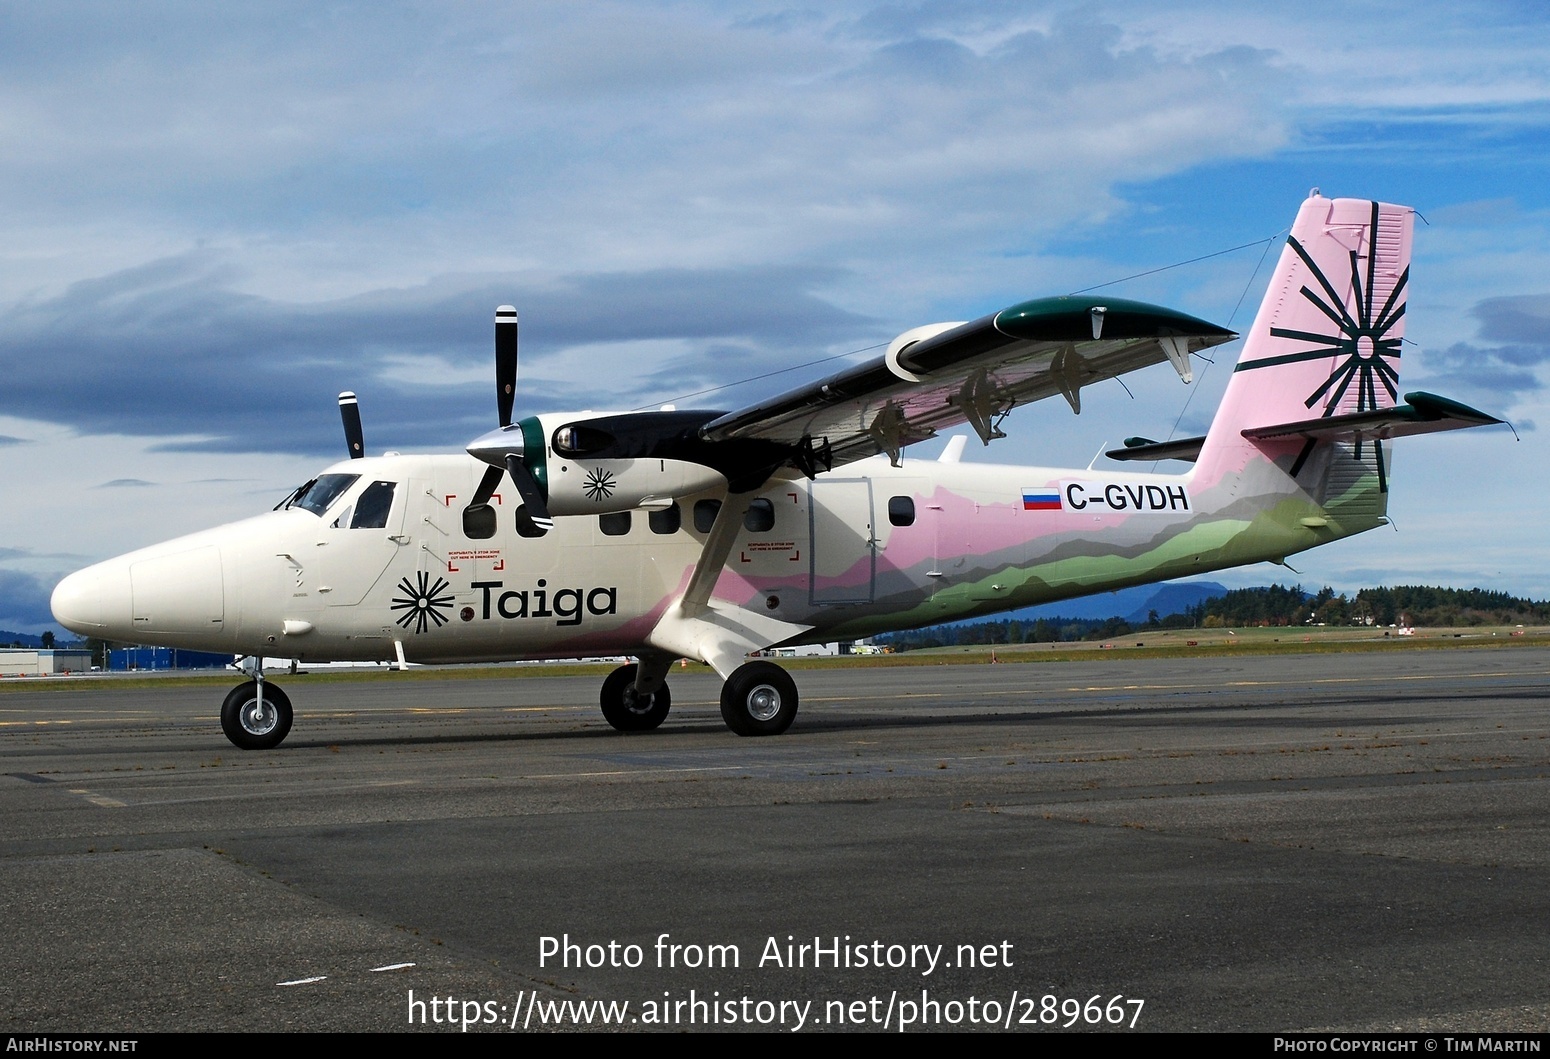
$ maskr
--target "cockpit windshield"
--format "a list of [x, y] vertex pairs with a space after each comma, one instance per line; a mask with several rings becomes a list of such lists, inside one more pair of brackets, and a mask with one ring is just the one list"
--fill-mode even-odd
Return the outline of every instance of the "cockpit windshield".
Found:
[[338, 497], [352, 486], [361, 476], [350, 474], [325, 474], [301, 487], [284, 506], [288, 509], [294, 507], [306, 510], [320, 517]]

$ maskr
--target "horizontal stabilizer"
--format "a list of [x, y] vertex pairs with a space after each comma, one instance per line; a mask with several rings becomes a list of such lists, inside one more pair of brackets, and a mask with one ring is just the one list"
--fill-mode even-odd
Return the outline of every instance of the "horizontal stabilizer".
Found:
[[1153, 461], [1165, 459], [1177, 459], [1193, 463], [1197, 459], [1206, 440], [1204, 436], [1199, 436], [1165, 442], [1157, 442], [1146, 438], [1134, 437], [1125, 439], [1124, 448], [1109, 450], [1105, 453], [1110, 459], [1125, 461]]
[[1252, 440], [1264, 440], [1294, 437], [1321, 439], [1360, 437], [1380, 440], [1457, 429], [1500, 424], [1504, 421], [1459, 402], [1424, 392], [1412, 392], [1405, 395], [1406, 404], [1376, 410], [1324, 417], [1272, 426], [1244, 429], [1241, 435]]

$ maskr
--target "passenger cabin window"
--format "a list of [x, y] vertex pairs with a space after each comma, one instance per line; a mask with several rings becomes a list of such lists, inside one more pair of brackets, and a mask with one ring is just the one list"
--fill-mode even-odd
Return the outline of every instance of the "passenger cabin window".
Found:
[[757, 498], [749, 504], [744, 517], [744, 526], [747, 531], [757, 533], [768, 532], [773, 528], [775, 518], [773, 504], [768, 498]]
[[387, 481], [375, 481], [362, 492], [356, 504], [353, 519], [348, 523], [352, 529], [378, 529], [386, 527], [393, 502], [396, 483]]
[[913, 497], [903, 496], [889, 497], [888, 506], [888, 515], [890, 524], [894, 526], [909, 526], [914, 523], [916, 515]]
[[650, 511], [648, 515], [648, 525], [653, 534], [667, 535], [675, 533], [681, 528], [682, 517], [681, 508], [675, 500], [670, 506], [664, 509]]
[[599, 515], [599, 525], [603, 535], [614, 536], [623, 536], [629, 533], [631, 526], [631, 515], [629, 511]]
[[519, 505], [515, 513], [515, 525], [518, 535], [525, 538], [536, 538], [545, 536], [547, 532], [545, 528], [538, 526], [529, 515], [525, 505]]
[[494, 508], [488, 504], [466, 507], [463, 512], [463, 531], [466, 538], [477, 540], [488, 539], [494, 537], [497, 527], [497, 518]]
[[696, 501], [693, 511], [693, 520], [696, 531], [703, 533], [710, 532], [721, 506], [722, 501], [711, 499]]
[[331, 474], [321, 476], [301, 488], [285, 506], [300, 508], [321, 517], [337, 498], [347, 490], [359, 479], [359, 475], [347, 474]]

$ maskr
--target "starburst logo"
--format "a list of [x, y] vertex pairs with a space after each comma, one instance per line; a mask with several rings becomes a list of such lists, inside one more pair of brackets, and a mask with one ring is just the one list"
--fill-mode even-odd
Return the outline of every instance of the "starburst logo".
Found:
[[[418, 585], [412, 584], [408, 577], [402, 578], [398, 586], [405, 595], [392, 597], [392, 610], [405, 612], [394, 620], [406, 629], [413, 625], [417, 634], [424, 632], [432, 621], [438, 628], [449, 621], [449, 616], [455, 597], [446, 591], [451, 585], [439, 576], [433, 586], [430, 582], [430, 575], [423, 571], [418, 573]], [[444, 608], [448, 614], [442, 613]]]
[[1244, 367], [1254, 368], [1334, 357], [1337, 363], [1328, 378], [1308, 396], [1304, 403], [1310, 409], [1321, 400], [1325, 401], [1322, 417], [1333, 416], [1354, 385], [1357, 413], [1379, 409], [1378, 386], [1382, 387], [1391, 402], [1397, 397], [1398, 361], [1401, 355], [1401, 339], [1388, 335], [1405, 312], [1404, 294], [1409, 270], [1403, 272], [1380, 308], [1376, 304], [1376, 246], [1379, 206], [1373, 202], [1365, 277], [1355, 250], [1350, 251], [1351, 284], [1355, 295], [1355, 316], [1346, 307], [1344, 299], [1301, 244], [1293, 237], [1287, 241], [1315, 277], [1323, 293], [1302, 286], [1300, 293], [1334, 323], [1335, 331], [1329, 334], [1271, 327], [1270, 336], [1314, 344], [1310, 349], [1260, 360]]
[[612, 496], [616, 486], [616, 479], [611, 473], [600, 467], [588, 473], [584, 485], [584, 491], [588, 498], [598, 503]]

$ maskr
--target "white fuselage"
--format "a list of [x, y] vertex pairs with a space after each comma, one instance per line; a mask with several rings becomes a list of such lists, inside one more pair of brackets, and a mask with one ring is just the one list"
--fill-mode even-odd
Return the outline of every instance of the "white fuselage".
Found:
[[[324, 474], [355, 477], [318, 511], [289, 507], [125, 555], [73, 574], [56, 589], [54, 611], [70, 629], [102, 639], [304, 660], [395, 660], [438, 662], [631, 654], [653, 645], [652, 634], [692, 577], [722, 492], [681, 497], [671, 509], [563, 517], [543, 536], [520, 535], [514, 495], [495, 495], [495, 535], [471, 540], [462, 516], [484, 468], [467, 456], [386, 456], [338, 463]], [[750, 505], [715, 586], [713, 605], [747, 615], [780, 642], [818, 642], [982, 614], [1294, 552], [1344, 532], [1258, 526], [1246, 552], [1248, 477], [1206, 489], [1189, 476], [1106, 473], [906, 460], [899, 468], [878, 457], [818, 477], [771, 480], [758, 494], [733, 497]], [[1288, 480], [1266, 462], [1264, 490], [1285, 496]]]

